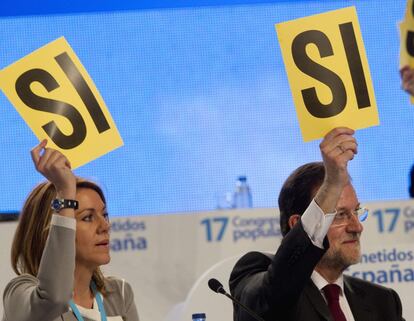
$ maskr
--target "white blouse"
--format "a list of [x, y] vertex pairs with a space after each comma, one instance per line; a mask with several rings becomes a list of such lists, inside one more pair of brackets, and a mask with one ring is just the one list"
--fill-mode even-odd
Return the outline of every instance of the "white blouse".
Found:
[[[94, 298], [93, 307], [90, 309], [88, 309], [78, 305], [76, 305], [82, 317], [87, 318], [94, 321], [101, 321], [100, 313], [98, 307], [98, 305], [96, 301], [96, 298]], [[107, 316], [107, 321], [123, 321], [122, 317], [120, 316]], [[103, 298], [101, 294], [98, 295], [101, 295], [102, 301], [103, 303]]]

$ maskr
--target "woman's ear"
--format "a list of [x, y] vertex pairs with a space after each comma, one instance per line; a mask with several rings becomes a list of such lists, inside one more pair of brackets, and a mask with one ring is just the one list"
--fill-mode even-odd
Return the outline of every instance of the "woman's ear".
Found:
[[288, 220], [288, 224], [290, 229], [292, 229], [295, 224], [300, 220], [300, 215], [298, 214], [294, 214], [290, 216]]

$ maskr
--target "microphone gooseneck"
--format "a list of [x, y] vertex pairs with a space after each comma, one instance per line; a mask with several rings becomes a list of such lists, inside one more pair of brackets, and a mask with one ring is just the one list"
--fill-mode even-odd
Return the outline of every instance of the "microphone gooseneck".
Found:
[[266, 321], [249, 308], [237, 300], [232, 296], [225, 291], [223, 286], [220, 281], [214, 278], [210, 278], [212, 279], [209, 279], [208, 284], [209, 288], [214, 292], [219, 293], [224, 295], [230, 299], [236, 304], [246, 311], [246, 312], [256, 320], [259, 321]]

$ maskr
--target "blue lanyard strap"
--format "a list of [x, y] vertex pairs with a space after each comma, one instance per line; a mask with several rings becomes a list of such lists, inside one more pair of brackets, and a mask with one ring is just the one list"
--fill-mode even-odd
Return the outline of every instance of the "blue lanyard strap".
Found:
[[[98, 307], [100, 313], [101, 321], [107, 321], [106, 313], [104, 307], [103, 303], [102, 298], [99, 292], [97, 291], [95, 283], [92, 280], [91, 284], [91, 288], [94, 294]], [[78, 321], [84, 321], [84, 320], [79, 310], [73, 300], [72, 299], [68, 302], [74, 314]]]

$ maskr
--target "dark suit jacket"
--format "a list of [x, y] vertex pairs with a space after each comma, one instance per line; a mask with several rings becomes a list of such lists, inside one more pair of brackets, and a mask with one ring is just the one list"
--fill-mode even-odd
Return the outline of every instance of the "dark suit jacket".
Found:
[[[325, 249], [321, 249], [313, 245], [303, 228], [300, 222], [285, 236], [275, 255], [253, 252], [248, 253], [237, 262], [231, 274], [229, 283], [232, 295], [257, 313], [267, 321], [332, 321], [328, 307], [319, 291], [312, 281], [310, 277], [314, 268], [329, 246], [326, 238], [324, 245]], [[400, 300], [396, 292], [391, 289], [348, 276], [344, 276], [344, 291], [354, 317], [355, 321], [402, 321], [402, 309]], [[255, 321], [244, 311], [235, 304], [234, 309], [234, 321]]]

